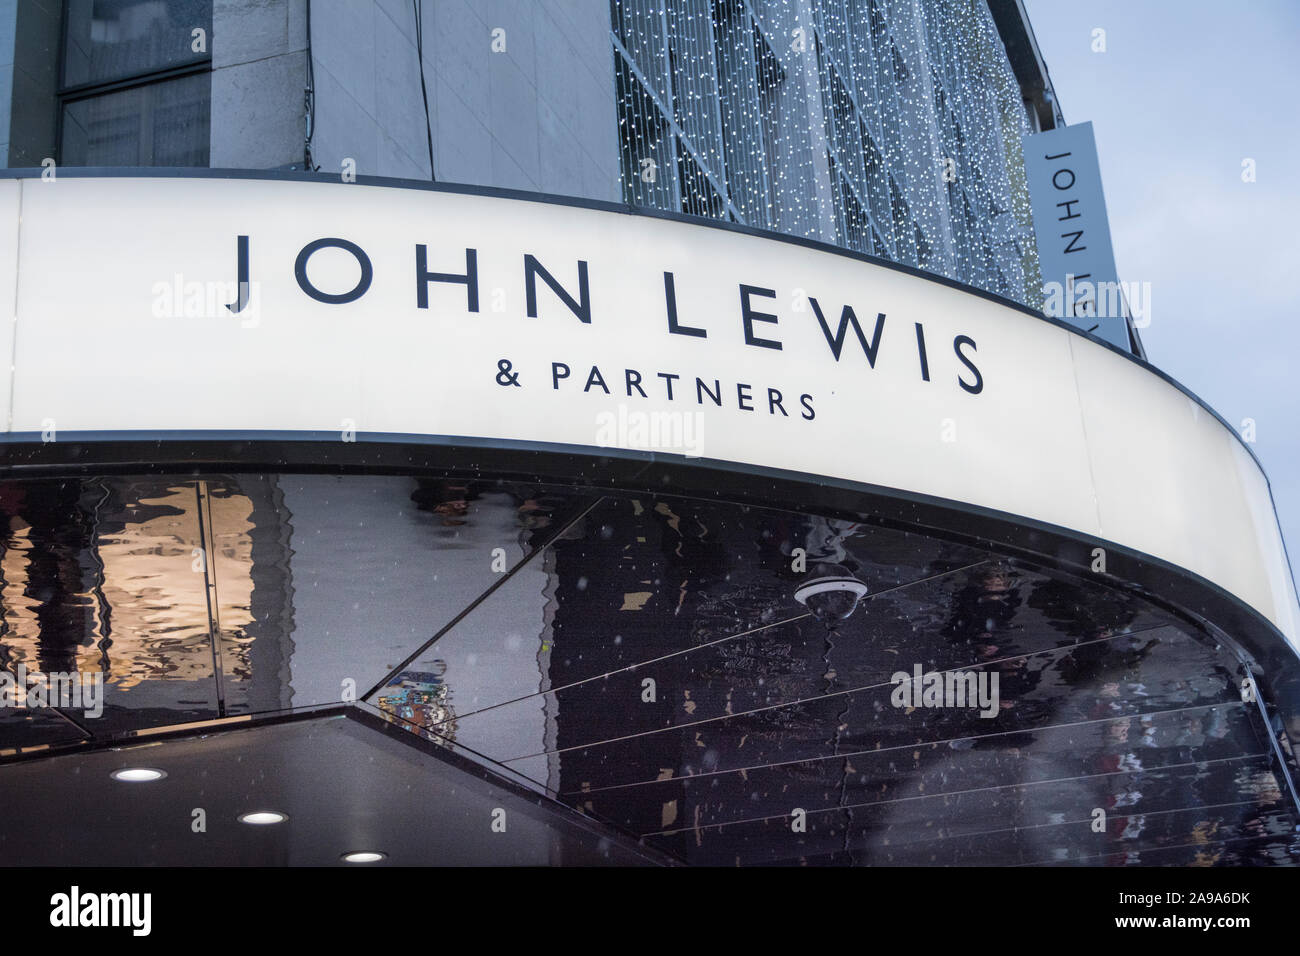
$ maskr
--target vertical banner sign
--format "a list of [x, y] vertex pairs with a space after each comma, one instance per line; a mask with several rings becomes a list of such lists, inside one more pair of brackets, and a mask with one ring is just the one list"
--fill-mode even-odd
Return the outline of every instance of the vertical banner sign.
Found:
[[1081, 123], [1026, 136], [1024, 150], [1034, 224], [1044, 286], [1045, 312], [1090, 332], [1127, 351], [1129, 347], [1123, 290], [1118, 282], [1095, 142], [1091, 123]]

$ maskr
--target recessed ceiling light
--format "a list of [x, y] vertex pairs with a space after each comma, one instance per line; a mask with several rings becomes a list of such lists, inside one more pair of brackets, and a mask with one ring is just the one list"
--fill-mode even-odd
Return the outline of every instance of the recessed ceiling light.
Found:
[[370, 863], [382, 860], [388, 857], [386, 853], [374, 851], [360, 851], [343, 854], [341, 858], [344, 862], [351, 863]]
[[277, 824], [288, 820], [287, 814], [277, 811], [267, 810], [242, 813], [237, 819], [243, 823], [259, 826]]
[[165, 772], [157, 769], [135, 767], [137, 768], [124, 768], [113, 771], [110, 775], [113, 779], [125, 782], [146, 782], [158, 780], [166, 776]]

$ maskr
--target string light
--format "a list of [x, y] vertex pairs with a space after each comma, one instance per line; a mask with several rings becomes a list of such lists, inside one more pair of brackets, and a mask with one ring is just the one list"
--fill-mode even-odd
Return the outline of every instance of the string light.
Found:
[[1040, 308], [1042, 294], [1020, 138], [1028, 131], [1021, 94], [985, 0], [892, 0], [825, 0], [613, 0], [614, 54], [625, 201], [815, 238], [925, 269]]

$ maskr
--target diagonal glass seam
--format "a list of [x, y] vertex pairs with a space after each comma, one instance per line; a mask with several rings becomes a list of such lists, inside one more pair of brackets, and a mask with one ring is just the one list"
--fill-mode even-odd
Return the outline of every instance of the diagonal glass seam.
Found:
[[[792, 700], [740, 712], [716, 716], [608, 739], [577, 744], [555, 750], [509, 758], [506, 762], [521, 760], [579, 749], [591, 748], [657, 734], [690, 728], [779, 709], [817, 702], [833, 698], [891, 686], [892, 680], [847, 689], [826, 694]], [[1103, 638], [996, 659], [972, 664], [960, 665], [933, 673], [943, 674], [980, 668], [1045, 655], [1069, 651], [1092, 644], [1100, 643], [1171, 626], [1167, 624], [1158, 624], [1135, 631], [1129, 631]]]
[[505, 766], [494, 758], [416, 723], [363, 700], [352, 705], [362, 707], [365, 712], [394, 724], [404, 731], [421, 737], [436, 745], [472, 758], [475, 762], [516, 783], [525, 782], [528, 786], [540, 788], [547, 796], [558, 802], [560, 795], [544, 783], [520, 771]]
[[968, 735], [923, 742], [915, 742], [887, 747], [839, 754], [828, 754], [688, 775], [671, 778], [641, 780], [578, 791], [567, 791], [561, 796], [572, 796], [626, 788], [647, 786], [666, 782], [687, 780], [692, 781], [711, 777], [753, 772], [776, 768], [881, 754], [920, 748], [934, 748], [957, 741], [977, 741], [1029, 732], [1040, 733], [1074, 727], [1111, 723], [1126, 720], [1137, 720], [1208, 709], [1244, 709], [1244, 701], [1226, 701], [1132, 715], [1124, 715], [1023, 729], [1006, 730], [972, 736]]
[[[388, 712], [366, 701], [360, 701], [349, 705], [371, 716], [398, 726], [400, 731], [422, 739], [477, 764], [481, 768], [517, 786], [536, 791], [559, 808], [575, 811], [587, 822], [608, 829], [633, 842], [639, 842], [639, 835], [627, 828], [600, 814], [574, 807], [562, 801], [557, 793], [545, 784], [519, 771], [507, 767], [487, 755]], [[667, 853], [676, 862], [685, 862], [673, 854]]]
[[[973, 831], [930, 839], [920, 839], [888, 844], [889, 848], [910, 847], [933, 845], [955, 840], [965, 840], [1002, 834], [1042, 830], [1061, 827], [1087, 825], [1092, 823], [1091, 816], [1080, 819]], [[1126, 820], [1134, 818], [1143, 818], [1182, 813], [1250, 806], [1259, 807], [1258, 802], [1253, 800], [1207, 805], [1195, 805], [1129, 814], [1107, 814], [1107, 820]]]
[[509, 569], [437, 631], [433, 636], [409, 655], [396, 667], [360, 697], [366, 701], [407, 669], [416, 660], [425, 653], [438, 641], [507, 583], [518, 572], [607, 499], [602, 495], [594, 499], [569, 520], [565, 522], [548, 537], [525, 555], [519, 562]]
[[[1008, 833], [1090, 824], [1093, 818], [1088, 817], [1074, 820], [977, 830], [931, 839], [913, 840], [887, 844], [890, 849], [941, 843], [951, 840], [965, 840]], [[1196, 805], [1130, 814], [1107, 814], [1107, 820], [1123, 820], [1189, 812], [1247, 806], [1259, 806], [1258, 801], [1248, 800], [1229, 803], [1206, 805]], [[697, 828], [687, 827], [672, 831], [663, 831], [643, 834], [644, 839], [684, 832], [691, 832]], [[786, 813], [744, 822], [757, 822], [787, 820], [791, 815]], [[731, 825], [725, 823], [699, 827], [700, 832]], [[841, 808], [833, 807], [820, 812], [835, 812]], [[867, 849], [879, 849], [870, 845]]]
[[[954, 791], [946, 791], [873, 801], [805, 809], [808, 815], [892, 805], [931, 799], [970, 795], [989, 792], [1120, 776], [1135, 776], [1169, 770], [1256, 759], [1269, 757], [1267, 751], [1251, 754], [1143, 768], [1139, 770], [1126, 769], [1036, 781], [1027, 781]], [[694, 827], [682, 827], [644, 833], [645, 837], [670, 835], [697, 830], [708, 830], [743, 824], [788, 819], [790, 814], [784, 813], [726, 821]], [[1148, 811], [1144, 816], [1167, 811]], [[1016, 829], [1031, 829], [1027, 826]], [[980, 832], [1002, 832], [996, 830]], [[972, 831], [971, 835], [979, 835]]]
[[62, 756], [72, 753], [83, 752], [82, 748], [93, 747], [96, 742], [94, 738], [86, 737], [59, 742], [27, 745], [28, 746], [17, 745], [0, 749], [0, 767], [18, 763], [32, 759], [38, 754], [42, 755], [41, 759], [51, 756]]
[[700, 649], [721, 644], [734, 639], [759, 633], [799, 621], [811, 616], [808, 612], [800, 615], [769, 624], [762, 625], [687, 649], [676, 651], [610, 671], [572, 682], [557, 688], [549, 688], [467, 712], [437, 723], [430, 726], [440, 726], [452, 720], [460, 721], [479, 714], [525, 701], [537, 697], [559, 693], [584, 684], [603, 679], [627, 671], [631, 671]]
[[[1125, 820], [1199, 811], [1216, 810], [1247, 806], [1263, 809], [1267, 812], [1277, 812], [1272, 808], [1265, 808], [1256, 800], [1247, 800], [1230, 803], [1195, 805], [1129, 814], [1107, 814], [1107, 820]], [[991, 835], [1005, 832], [1040, 829], [1058, 826], [1084, 825], [1092, 822], [1090, 818], [1064, 821], [1057, 823], [1035, 824], [1025, 826], [975, 832], [960, 835], [973, 837]], [[918, 840], [909, 842], [914, 845], [937, 841]], [[1142, 848], [1137, 848], [1136, 852], [1141, 852]], [[909, 844], [896, 844], [903, 847]]]
[[[575, 750], [592, 748], [667, 732], [678, 731], [713, 723], [780, 709], [812, 703], [833, 698], [891, 686], [893, 682], [887, 681], [847, 689], [826, 694], [792, 700], [731, 714], [726, 714], [617, 737], [577, 744], [562, 748], [508, 758], [503, 762], [511, 762]], [[1102, 643], [1172, 626], [1162, 623], [1134, 631], [1129, 631], [1089, 641], [1082, 641], [1056, 648], [1052, 648], [971, 664], [962, 665], [935, 672], [941, 674], [974, 669], [1040, 656], [1068, 652], [1084, 646]]]
[[1257, 834], [1248, 836], [1206, 841], [1198, 841], [1170, 846], [1142, 847], [1116, 847], [1108, 852], [1085, 856], [1071, 857], [1065, 860], [1049, 859], [1036, 860], [1031, 862], [1007, 865], [1016, 868], [1049, 865], [1059, 866], [1063, 864], [1076, 863], [1108, 857], [1124, 853], [1151, 853], [1190, 848], [1192, 847], [1205, 848], [1243, 842], [1265, 840], [1279, 841], [1287, 838], [1282, 834]]
[[1262, 725], [1262, 730], [1269, 743], [1276, 766], [1274, 774], [1286, 788], [1296, 812], [1300, 816], [1300, 795], [1292, 778], [1289, 767], [1281, 748], [1268, 714], [1266, 704], [1252, 677], [1251, 684], [1254, 691], [1253, 695]]
[[[508, 706], [540, 696], [560, 693], [581, 685], [662, 662], [669, 659], [720, 645], [729, 641], [802, 620], [811, 616], [810, 611], [796, 616], [729, 635], [707, 642], [621, 667], [558, 687], [538, 691], [449, 718], [431, 726], [440, 726], [452, 719], [461, 720], [498, 708]], [[864, 603], [879, 597], [990, 563], [990, 559], [984, 559], [972, 564], [952, 569], [865, 595], [862, 599]]]

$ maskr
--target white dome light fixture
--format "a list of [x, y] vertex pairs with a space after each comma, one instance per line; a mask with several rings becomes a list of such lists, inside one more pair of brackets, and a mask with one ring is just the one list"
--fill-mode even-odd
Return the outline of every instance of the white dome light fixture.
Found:
[[259, 810], [241, 814], [238, 818], [239, 822], [257, 826], [265, 826], [277, 824], [287, 821], [287, 814], [273, 810]]
[[166, 777], [166, 773], [160, 769], [140, 767], [130, 767], [111, 771], [110, 776], [117, 781], [132, 783], [151, 782]]
[[377, 862], [387, 858], [387, 854], [379, 851], [357, 851], [348, 853], [342, 855], [340, 859], [344, 862], [354, 864], [363, 864]]

